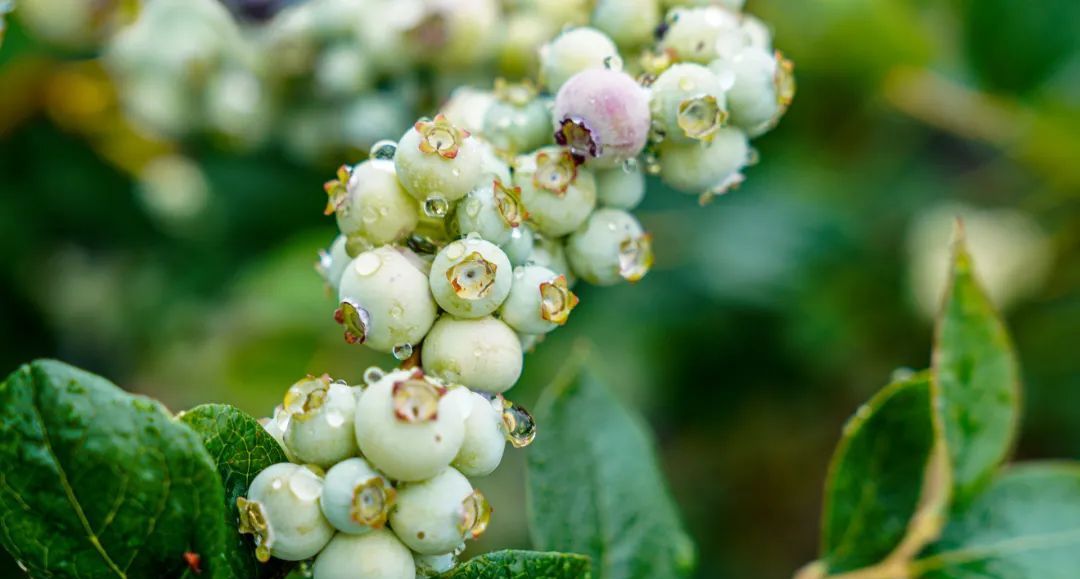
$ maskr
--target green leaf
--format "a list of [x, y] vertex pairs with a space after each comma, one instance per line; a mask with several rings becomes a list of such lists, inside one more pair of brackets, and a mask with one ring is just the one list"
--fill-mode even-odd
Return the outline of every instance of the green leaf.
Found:
[[960, 515], [954, 517], [929, 555], [911, 565], [911, 576], [932, 579], [981, 579], [993, 577], [1016, 579], [1074, 579], [1080, 569], [1080, 463], [1027, 463], [1008, 469]]
[[830, 573], [849, 571], [877, 564], [889, 558], [909, 558], [937, 535], [939, 515], [946, 505], [948, 492], [947, 471], [932, 404], [930, 374], [923, 372], [891, 384], [877, 394], [850, 419], [833, 458], [826, 484], [823, 524], [822, 560]]
[[245, 496], [251, 482], [259, 472], [271, 465], [289, 461], [278, 443], [255, 419], [232, 406], [219, 404], [206, 404], [194, 408], [179, 415], [179, 419], [202, 437], [203, 444], [216, 464], [225, 492], [225, 519], [230, 531], [228, 556], [233, 559], [233, 568], [244, 569], [243, 577], [273, 578], [286, 576], [295, 564], [275, 559], [265, 564], [259, 563], [255, 557], [254, 546], [250, 537], [239, 534], [236, 499], [241, 496]]
[[190, 574], [184, 553], [198, 554], [203, 577], [230, 577], [239, 575], [229, 567], [224, 551], [227, 528], [224, 521], [222, 486], [210, 458], [197, 435], [174, 420], [160, 404], [142, 397], [129, 395], [102, 378], [55, 361], [36, 361], [17, 370], [0, 386], [0, 490], [0, 541], [27, 569], [31, 576], [96, 577], [176, 577]]
[[475, 557], [446, 573], [439, 575], [440, 579], [587, 579], [591, 577], [589, 559], [582, 555], [563, 553], [505, 550], [489, 553]]
[[540, 430], [528, 453], [528, 504], [531, 534], [537, 547], [542, 550], [582, 553], [591, 557], [593, 574], [599, 579], [654, 578], [679, 577], [691, 571], [694, 561], [694, 546], [683, 528], [657, 462], [653, 441], [643, 423], [619, 403], [605, 387], [585, 372], [550, 385], [538, 405], [536, 417]]
[[937, 326], [933, 363], [937, 384], [939, 401], [954, 478], [954, 499], [961, 508], [988, 482], [1010, 451], [1016, 434], [1019, 409], [1019, 368], [1005, 326], [976, 279], [971, 258], [964, 244], [962, 228], [958, 227], [952, 264], [951, 281]]

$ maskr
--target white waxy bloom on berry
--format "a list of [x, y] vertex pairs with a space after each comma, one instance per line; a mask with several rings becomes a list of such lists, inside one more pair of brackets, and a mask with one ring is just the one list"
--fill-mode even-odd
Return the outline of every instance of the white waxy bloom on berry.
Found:
[[[439, 305], [452, 315], [464, 318], [478, 318], [486, 316], [495, 311], [510, 292], [512, 281], [512, 267], [506, 255], [498, 246], [477, 237], [467, 237], [450, 243], [439, 252], [432, 263], [429, 279], [431, 291]], [[425, 349], [425, 356], [430, 353]]]
[[772, 51], [772, 30], [764, 21], [752, 15], [743, 13], [740, 25], [746, 35], [749, 45], [770, 52]]
[[[342, 533], [355, 534], [364, 534], [383, 527], [387, 521], [388, 515], [396, 500], [396, 491], [387, 479], [373, 469], [369, 463], [363, 459], [354, 457], [337, 463], [326, 473], [320, 504], [323, 513], [332, 526]], [[350, 436], [355, 438], [354, 432], [350, 432]]]
[[589, 69], [601, 69], [608, 67], [618, 70], [622, 68], [622, 61], [615, 43], [601, 31], [587, 27], [579, 27], [564, 31], [540, 49], [540, 78], [545, 87], [552, 93], [557, 92], [564, 83], [577, 73]]
[[416, 227], [418, 220], [418, 204], [400, 185], [395, 172], [393, 163], [387, 160], [373, 159], [361, 163], [352, 168], [343, 165], [338, 171], [337, 179], [327, 182], [324, 187], [329, 197], [326, 214], [335, 213], [339, 230], [348, 237], [359, 237], [376, 246], [404, 240]]
[[457, 564], [457, 555], [453, 552], [439, 555], [423, 555], [415, 552], [413, 555], [417, 576], [422, 577], [434, 577], [452, 570]]
[[599, 170], [595, 172], [598, 202], [601, 206], [621, 209], [629, 211], [637, 207], [643, 199], [646, 191], [645, 176], [638, 165], [633, 166]]
[[750, 151], [746, 135], [740, 130], [733, 127], [719, 130], [711, 142], [706, 144], [697, 143], [685, 144], [662, 142], [659, 148], [661, 163], [661, 179], [670, 186], [686, 193], [695, 194], [708, 193], [712, 195], [723, 193], [730, 188], [739, 184], [742, 180], [741, 170], [748, 162]]
[[446, 117], [439, 115], [433, 120], [420, 120], [399, 141], [394, 160], [398, 178], [405, 189], [415, 198], [424, 204], [425, 211], [431, 212], [430, 206], [451, 203], [463, 197], [478, 184], [481, 174], [483, 157], [480, 144], [470, 137], [470, 133], [452, 124]]
[[496, 101], [489, 106], [485, 116], [483, 134], [498, 150], [511, 154], [534, 149], [547, 143], [550, 137], [550, 120], [549, 103], [546, 99], [539, 97], [535, 88], [530, 82], [518, 83], [509, 83], [499, 78], [495, 85]]
[[604, 208], [594, 212], [586, 224], [567, 239], [566, 244], [567, 255], [572, 268], [582, 278], [594, 285], [612, 285], [624, 280], [634, 282], [640, 280], [652, 266], [653, 256], [650, 234], [645, 233], [640, 223], [629, 213], [621, 210]]
[[343, 383], [332, 382], [327, 375], [316, 378], [310, 376], [292, 385], [284, 396], [283, 409], [289, 416], [284, 435], [286, 446], [298, 462], [314, 464], [324, 469], [355, 454], [357, 449], [353, 432], [353, 420], [356, 402], [352, 388]]
[[795, 91], [793, 64], [779, 53], [762, 48], [750, 46], [732, 56], [716, 60], [710, 66], [712, 70], [734, 75], [734, 83], [727, 94], [731, 123], [744, 130], [751, 136], [761, 135], [775, 125], [791, 103]]
[[672, 55], [677, 62], [692, 62], [700, 64], [707, 64], [716, 58], [737, 52], [749, 42], [747, 36], [740, 26], [738, 13], [716, 6], [676, 8], [669, 12], [662, 27], [662, 37], [659, 42], [659, 49]]
[[257, 475], [250, 485], [246, 497], [237, 498], [240, 533], [254, 535], [257, 560], [267, 562], [271, 556], [288, 561], [298, 561], [315, 556], [330, 540], [334, 533], [333, 527], [326, 521], [319, 507], [319, 499], [323, 486], [323, 478], [309, 467], [288, 463], [279, 463], [266, 468]]
[[661, 21], [661, 14], [658, 0], [597, 0], [591, 19], [592, 25], [609, 35], [617, 45], [625, 50], [637, 49], [650, 44], [653, 40], [654, 31]]
[[464, 439], [465, 423], [470, 407], [467, 403], [468, 390], [460, 387], [449, 387], [417, 370], [400, 370], [387, 374], [363, 390], [356, 407], [355, 433], [359, 449], [371, 465], [394, 480], [407, 481], [425, 480], [437, 474], [448, 466], [460, 449]]
[[337, 293], [341, 278], [346, 268], [352, 259], [348, 254], [346, 249], [347, 241], [345, 235], [339, 235], [335, 239], [328, 250], [320, 250], [318, 260], [316, 264], [316, 269], [331, 289]]
[[390, 516], [391, 526], [401, 541], [415, 552], [427, 555], [435, 555], [453, 552], [463, 545], [466, 539], [477, 538], [485, 531], [490, 519], [491, 508], [483, 494], [473, 488], [465, 476], [453, 468], [448, 468], [436, 476], [422, 482], [404, 485], [399, 489], [398, 504]]
[[462, 86], [452, 91], [450, 97], [440, 110], [440, 114], [454, 125], [473, 134], [482, 134], [487, 110], [495, 100], [495, 95], [493, 91], [485, 90], [467, 86]]
[[345, 327], [345, 340], [355, 343], [363, 343], [379, 352], [392, 352], [396, 346], [419, 344], [434, 322], [437, 314], [437, 307], [429, 289], [427, 274], [421, 270], [423, 262], [408, 249], [385, 246], [362, 253], [352, 260], [342, 277], [339, 293], [340, 305], [334, 318]]
[[556, 142], [568, 148], [578, 162], [587, 162], [596, 167], [613, 167], [638, 155], [647, 143], [651, 121], [648, 92], [626, 73], [602, 68], [585, 70], [573, 76], [564, 83], [556, 96], [552, 116]]
[[313, 579], [415, 579], [416, 573], [412, 554], [391, 530], [380, 529], [364, 535], [337, 534], [316, 558], [312, 569]]
[[453, 214], [452, 229], [461, 235], [476, 233], [484, 239], [500, 245], [510, 241], [513, 229], [519, 227], [529, 216], [521, 197], [521, 188], [512, 186], [511, 182], [494, 179], [472, 191], [458, 203]]
[[466, 385], [471, 389], [500, 394], [512, 387], [520, 376], [523, 364], [523, 355], [518, 337], [505, 323], [492, 317], [476, 319], [465, 319], [444, 315], [433, 326], [424, 344], [422, 360], [424, 371], [452, 382]]
[[537, 235], [534, 241], [533, 251], [528, 263], [543, 266], [555, 272], [567, 276], [568, 286], [573, 287], [576, 283], [577, 279], [567, 259], [565, 250], [561, 240]]
[[582, 224], [596, 205], [596, 184], [592, 172], [578, 165], [570, 151], [559, 147], [546, 147], [530, 154], [518, 157], [515, 163], [515, 183], [521, 188], [521, 200], [528, 209], [530, 222], [540, 234], [556, 237], [566, 235]]
[[566, 277], [540, 265], [526, 265], [515, 269], [513, 286], [509, 295], [500, 309], [500, 319], [517, 332], [524, 334], [544, 334], [565, 323], [571, 311], [578, 304], [578, 298], [569, 290]]
[[463, 474], [471, 477], [485, 476], [493, 472], [501, 462], [506, 443], [506, 436], [503, 429], [503, 400], [500, 395], [493, 397], [474, 392], [470, 396], [472, 408], [465, 425], [465, 437], [461, 449], [451, 465]]
[[725, 91], [731, 87], [734, 77], [730, 72], [722, 78], [707, 67], [693, 63], [680, 63], [672, 66], [659, 75], [651, 87], [650, 106], [656, 128], [662, 131], [665, 140], [683, 143], [698, 141], [709, 142], [727, 121]]
[[512, 178], [510, 166], [507, 162], [500, 157], [495, 147], [489, 142], [483, 139], [477, 137], [473, 137], [481, 147], [482, 156], [481, 169], [481, 183], [487, 180], [497, 179], [504, 183], [508, 184], [512, 182]]
[[532, 228], [525, 222], [511, 232], [511, 239], [500, 246], [506, 254], [512, 266], [524, 265], [531, 258], [534, 242], [534, 236]]

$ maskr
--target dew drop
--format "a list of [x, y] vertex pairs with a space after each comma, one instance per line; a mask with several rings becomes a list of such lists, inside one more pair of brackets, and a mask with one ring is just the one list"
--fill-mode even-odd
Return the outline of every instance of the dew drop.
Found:
[[378, 215], [375, 209], [371, 207], [366, 207], [363, 211], [361, 219], [365, 224], [370, 225], [374, 223], [378, 219]]
[[694, 90], [695, 84], [693, 80], [689, 78], [684, 77], [678, 81], [678, 87], [682, 90], [688, 92]]
[[430, 196], [424, 201], [423, 210], [428, 217], [438, 218], [442, 218], [447, 215], [449, 208], [449, 203], [443, 196], [436, 194]]
[[395, 142], [388, 140], [380, 140], [372, 146], [369, 152], [370, 158], [380, 160], [393, 160], [395, 156], [397, 147]]
[[467, 234], [465, 237], [467, 240], [474, 241], [482, 240], [482, 236], [477, 232], [474, 231]]
[[336, 410], [331, 410], [326, 413], [326, 424], [333, 428], [338, 428], [342, 426], [346, 421], [346, 417], [340, 412]]
[[381, 267], [381, 258], [376, 254], [372, 252], [366, 252], [361, 254], [353, 260], [352, 267], [357, 274], [363, 276], [368, 276], [373, 274]]
[[389, 215], [389, 208], [385, 206], [381, 206], [378, 210], [379, 215], [384, 217], [388, 215]]
[[395, 305], [391, 307], [389, 312], [391, 317], [397, 319], [401, 318], [404, 312], [403, 308], [399, 305]]
[[622, 168], [624, 172], [628, 174], [632, 174], [638, 171], [639, 167], [639, 161], [635, 158], [627, 158], [622, 164]]
[[384, 371], [380, 368], [376, 366], [371, 366], [364, 371], [362, 378], [365, 384], [370, 385], [382, 379], [385, 375]]
[[405, 360], [412, 356], [413, 350], [413, 345], [406, 343], [394, 345], [392, 352], [394, 357], [398, 360]]
[[464, 242], [457, 241], [447, 246], [445, 250], [447, 259], [456, 260], [464, 255], [466, 248]]
[[615, 62], [615, 56], [609, 55], [603, 59], [603, 67], [610, 70], [614, 68]]
[[465, 204], [465, 211], [469, 216], [474, 217], [478, 215], [482, 207], [482, 202], [478, 199], [474, 197], [470, 197]]
[[522, 448], [529, 445], [534, 440], [537, 428], [533, 417], [525, 408], [510, 401], [506, 400], [503, 407], [502, 420], [507, 440], [516, 448]]
[[314, 501], [318, 499], [321, 494], [322, 488], [322, 482], [319, 476], [307, 468], [296, 469], [294, 474], [289, 477], [289, 489], [295, 497], [304, 501]]

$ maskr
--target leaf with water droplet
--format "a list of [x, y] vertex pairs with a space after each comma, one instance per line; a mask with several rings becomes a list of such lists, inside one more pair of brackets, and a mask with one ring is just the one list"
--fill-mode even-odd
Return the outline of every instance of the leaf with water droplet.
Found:
[[27, 567], [30, 576], [131, 577], [176, 577], [190, 572], [184, 553], [198, 554], [203, 578], [246, 576], [227, 553], [231, 530], [227, 527], [223, 487], [212, 460], [199, 437], [185, 425], [173, 419], [159, 403], [126, 393], [102, 378], [56, 361], [37, 361], [17, 369], [0, 386], [0, 510], [0, 543]]
[[504, 550], [484, 554], [473, 558], [438, 576], [439, 579], [530, 579], [535, 578], [556, 579], [591, 579], [590, 562], [587, 556], [568, 553]]
[[226, 521], [231, 530], [229, 554], [245, 572], [243, 576], [264, 579], [284, 577], [295, 564], [274, 559], [265, 565], [256, 560], [254, 546], [250, 535], [241, 535], [237, 530], [238, 519], [235, 512], [238, 497], [246, 496], [248, 487], [257, 474], [270, 465], [289, 461], [279, 443], [254, 418], [231, 406], [219, 404], [204, 404], [178, 415], [178, 419], [195, 431], [202, 438], [204, 446], [214, 461], [225, 490]]
[[681, 521], [658, 464], [653, 440], [639, 418], [630, 413], [595, 377], [583, 371], [581, 360], [566, 364], [563, 375], [547, 388], [538, 405], [535, 420], [544, 428], [528, 451], [528, 507], [532, 537], [539, 549], [582, 553], [592, 558], [594, 574], [598, 577], [666, 579], [686, 576], [694, 568], [695, 548]]

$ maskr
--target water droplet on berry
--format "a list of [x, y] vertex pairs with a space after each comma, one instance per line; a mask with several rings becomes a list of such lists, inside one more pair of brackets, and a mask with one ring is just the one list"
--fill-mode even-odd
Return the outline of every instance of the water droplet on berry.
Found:
[[413, 354], [413, 345], [406, 343], [394, 345], [392, 352], [393, 356], [398, 360], [406, 360]]
[[372, 146], [369, 152], [370, 158], [378, 160], [393, 160], [395, 156], [397, 146], [395, 142], [388, 140], [380, 140]]
[[491, 506], [484, 495], [478, 490], [474, 490], [471, 494], [464, 499], [462, 503], [461, 520], [459, 524], [459, 528], [464, 538], [477, 538], [484, 533], [489, 523], [492, 510]]
[[464, 237], [468, 240], [474, 241], [481, 240], [482, 236], [477, 232], [470, 232]]
[[369, 225], [373, 223], [378, 219], [378, 215], [375, 209], [371, 207], [366, 207], [363, 211], [362, 217], [361, 218], [364, 223]]
[[534, 440], [536, 433], [536, 424], [531, 414], [523, 407], [505, 399], [503, 405], [502, 421], [507, 440], [516, 448], [522, 448], [529, 445]]
[[632, 174], [638, 171], [639, 165], [639, 161], [635, 158], [627, 158], [622, 164], [622, 168], [624, 172], [628, 174]]
[[404, 312], [403, 308], [399, 305], [395, 305], [391, 307], [389, 312], [391, 317], [396, 319], [401, 318]]
[[366, 252], [361, 254], [353, 260], [352, 267], [357, 274], [363, 276], [368, 276], [373, 274], [378, 270], [381, 265], [381, 259], [376, 253], [370, 252]]
[[603, 64], [604, 68], [609, 69], [613, 69], [615, 64], [615, 57], [610, 55], [603, 58]]
[[305, 467], [296, 471], [288, 480], [289, 485], [289, 489], [296, 498], [306, 501], [313, 501], [318, 499], [322, 491], [322, 482], [319, 476], [314, 472]]
[[380, 368], [376, 366], [371, 366], [364, 371], [362, 378], [365, 384], [370, 385], [382, 379], [385, 375], [384, 371]]
[[424, 201], [423, 210], [428, 217], [438, 218], [442, 218], [447, 215], [449, 208], [449, 202], [442, 196], [437, 194], [433, 194]]
[[336, 428], [341, 427], [345, 423], [346, 417], [340, 412], [336, 410], [331, 410], [326, 413], [326, 423], [331, 427]]
[[455, 260], [463, 256], [466, 248], [464, 243], [457, 241], [447, 246], [445, 250], [447, 259]]
[[482, 202], [478, 199], [474, 197], [470, 197], [465, 204], [465, 211], [469, 216], [474, 217], [479, 214], [482, 207]]

